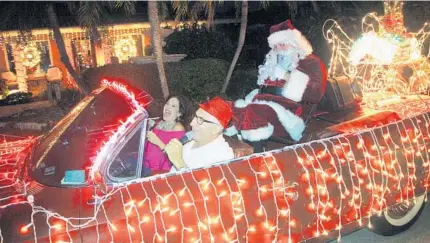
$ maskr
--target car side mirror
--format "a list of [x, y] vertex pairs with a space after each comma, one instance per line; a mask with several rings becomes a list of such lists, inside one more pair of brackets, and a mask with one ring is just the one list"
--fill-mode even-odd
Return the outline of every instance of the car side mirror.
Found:
[[102, 175], [99, 171], [96, 171], [94, 175], [94, 182], [96, 186], [96, 188], [100, 190], [101, 193], [106, 194], [107, 192], [107, 186]]

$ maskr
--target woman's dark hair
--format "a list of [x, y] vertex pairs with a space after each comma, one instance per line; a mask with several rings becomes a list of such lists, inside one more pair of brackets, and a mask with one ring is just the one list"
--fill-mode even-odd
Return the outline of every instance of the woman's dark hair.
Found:
[[193, 104], [188, 98], [183, 95], [179, 94], [171, 94], [166, 100], [166, 102], [170, 100], [171, 98], [175, 98], [178, 100], [179, 104], [179, 111], [181, 115], [179, 116], [178, 121], [179, 122], [184, 126], [185, 130], [190, 130], [190, 124], [192, 119], [193, 119], [195, 111], [195, 108]]

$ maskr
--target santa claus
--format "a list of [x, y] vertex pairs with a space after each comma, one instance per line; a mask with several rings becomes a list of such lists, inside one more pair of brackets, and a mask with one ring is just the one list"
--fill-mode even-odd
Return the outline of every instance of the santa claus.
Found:
[[266, 140], [274, 134], [278, 136], [289, 136], [297, 142], [301, 139], [305, 126], [302, 116], [302, 106], [305, 102], [318, 103], [325, 91], [327, 72], [325, 66], [319, 58], [312, 54], [313, 50], [308, 40], [287, 20], [277, 25], [271, 27], [268, 42], [271, 50], [266, 56], [265, 63], [259, 67], [258, 85], [261, 87], [252, 91], [246, 97], [235, 102], [233, 111], [232, 126], [227, 129], [225, 134], [231, 136], [240, 132], [243, 139], [253, 142]]

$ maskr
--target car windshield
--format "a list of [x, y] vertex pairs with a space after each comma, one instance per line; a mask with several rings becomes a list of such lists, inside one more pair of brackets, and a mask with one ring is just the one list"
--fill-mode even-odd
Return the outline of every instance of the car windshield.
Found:
[[66, 174], [74, 175], [75, 171], [79, 174], [86, 173], [87, 169], [91, 166], [91, 158], [95, 157], [103, 144], [108, 140], [115, 128], [122, 124], [121, 122], [131, 115], [133, 111], [128, 102], [120, 95], [107, 88], [105, 89], [101, 88], [84, 99], [45, 136], [41, 138], [35, 146], [29, 170], [29, 175], [34, 179], [40, 183], [51, 186], [66, 186], [62, 182]]

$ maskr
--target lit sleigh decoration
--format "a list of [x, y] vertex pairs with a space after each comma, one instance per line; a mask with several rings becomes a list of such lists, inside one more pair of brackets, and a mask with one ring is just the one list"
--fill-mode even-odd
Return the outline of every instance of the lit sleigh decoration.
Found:
[[353, 40], [344, 32], [339, 24], [333, 20], [326, 21], [324, 28], [325, 37], [332, 46], [332, 54], [329, 71], [329, 75], [347, 75], [360, 85], [365, 101], [387, 96], [389, 92], [391, 97], [414, 94], [429, 94], [430, 76], [429, 50], [425, 50], [423, 45], [430, 33], [428, 22], [416, 33], [407, 32], [404, 26], [402, 9], [403, 3], [396, 1], [386, 1], [384, 4], [385, 16], [378, 16], [374, 13], [367, 14], [362, 20], [362, 34], [357, 40]]

